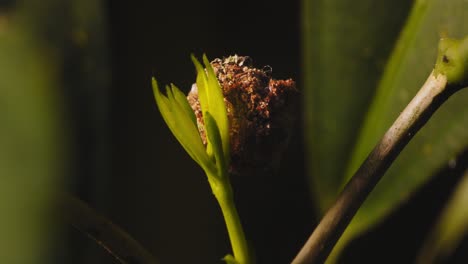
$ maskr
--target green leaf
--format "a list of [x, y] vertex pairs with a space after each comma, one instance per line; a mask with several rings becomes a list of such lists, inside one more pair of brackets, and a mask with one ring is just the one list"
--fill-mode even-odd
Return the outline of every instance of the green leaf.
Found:
[[[399, 16], [398, 12], [390, 10], [393, 1], [353, 1], [304, 1], [306, 9], [305, 24], [305, 60], [306, 114], [309, 140], [308, 144], [312, 157], [311, 180], [321, 209], [327, 208], [344, 184], [362, 162], [375, 144], [422, 85], [434, 66], [440, 37], [461, 38], [468, 33], [468, 2], [461, 0], [423, 0], [415, 1], [410, 17], [380, 78], [380, 71], [371, 66], [380, 59], [385, 58], [386, 42], [394, 43], [391, 37], [392, 31], [383, 30], [379, 32], [374, 29], [385, 28], [382, 24], [392, 24], [385, 12]], [[460, 91], [444, 105], [404, 150], [362, 206], [332, 253], [331, 261], [335, 260], [342, 248], [352, 239], [379, 222], [401, 203], [407, 200], [413, 192], [428, 180], [433, 173], [468, 146], [468, 110], [466, 106], [468, 91]], [[367, 49], [375, 52], [368, 61], [361, 57]], [[375, 95], [369, 95], [369, 88], [380, 79]], [[374, 39], [369, 40], [369, 31]], [[373, 101], [368, 108], [371, 97]]]
[[213, 117], [210, 112], [205, 112], [205, 125], [208, 137], [208, 139], [212, 145], [215, 158], [218, 169], [218, 173], [217, 175], [221, 177], [225, 176], [224, 174], [227, 170], [225, 156], [223, 152], [223, 148], [220, 133], [216, 121]]
[[192, 122], [196, 127], [197, 125], [197, 123], [195, 114], [188, 101], [184, 93], [179, 90], [174, 84], [171, 84], [171, 89], [173, 93], [174, 98], [179, 105], [180, 106], [187, 116], [189, 116]]
[[[439, 39], [442, 33], [446, 34], [452, 37], [462, 37], [468, 33], [468, 17], [458, 10], [468, 10], [468, 2], [460, 0], [435, 0], [431, 1], [417, 1], [407, 26], [392, 58], [389, 63], [361, 132], [348, 172], [354, 171], [364, 159], [366, 155], [388, 127], [392, 124], [400, 112], [416, 93], [433, 68], [437, 55]], [[453, 96], [431, 119], [421, 131], [414, 137], [370, 195], [351, 223], [344, 235], [343, 242], [348, 240], [379, 222], [397, 206], [408, 199], [412, 193], [424, 184], [436, 171], [462, 151], [468, 146], [468, 109], [466, 105], [468, 98], [468, 91], [461, 91]]]
[[153, 77], [152, 82], [153, 90], [157, 106], [163, 118], [173, 134], [191, 157], [194, 160], [205, 170], [212, 171], [214, 170], [213, 163], [207, 154], [196, 125], [196, 122], [193, 117], [193, 114], [186, 98], [184, 101], [181, 97], [182, 92], [174, 85], [166, 87], [167, 97], [161, 94], [156, 80]]
[[208, 82], [206, 74], [203, 67], [193, 54], [192, 53], [191, 57], [197, 72], [196, 82], [198, 91], [198, 95], [201, 106], [202, 111], [203, 113], [207, 111], [208, 111], [209, 107], [208, 90]]
[[203, 58], [207, 73], [208, 85], [208, 92], [210, 103], [210, 111], [219, 129], [219, 133], [222, 141], [222, 145], [224, 153], [225, 160], [229, 161], [230, 157], [229, 124], [227, 116], [227, 112], [226, 105], [224, 101], [224, 97], [222, 89], [216, 76], [214, 70], [207, 57], [204, 53]]
[[355, 1], [337, 0], [303, 0], [303, 43], [304, 109], [307, 143], [309, 151], [309, 177], [317, 206], [321, 212], [327, 209], [334, 200], [342, 184], [344, 171], [361, 125], [363, 116], [367, 110], [386, 59], [389, 55], [406, 16], [411, 2], [406, 0], [390, 1], [359, 0]]
[[[192, 53], [191, 58], [195, 66], [197, 73], [196, 81], [198, 92], [198, 97], [203, 116], [209, 109], [209, 104], [210, 102], [208, 98], [208, 82], [206, 74], [203, 67], [193, 54]], [[212, 147], [209, 141], [206, 147], [207, 154], [211, 156], [212, 154]]]
[[[206, 71], [197, 59], [192, 55], [191, 57], [197, 71], [197, 84], [199, 99], [202, 110], [205, 123], [206, 123], [205, 117], [205, 113], [209, 111], [212, 115], [218, 126], [222, 142], [223, 150], [226, 161], [229, 161], [230, 154], [229, 147], [229, 125], [227, 117], [227, 112], [221, 87], [217, 79], [213, 68], [204, 54], [203, 59], [205, 65]], [[207, 146], [207, 151], [211, 156], [212, 147], [209, 143]]]
[[418, 263], [424, 264], [427, 263], [434, 263], [436, 259], [441, 260], [449, 255], [457, 246], [468, 232], [468, 169], [458, 185], [450, 200], [444, 210], [435, 227], [427, 239], [418, 259]]

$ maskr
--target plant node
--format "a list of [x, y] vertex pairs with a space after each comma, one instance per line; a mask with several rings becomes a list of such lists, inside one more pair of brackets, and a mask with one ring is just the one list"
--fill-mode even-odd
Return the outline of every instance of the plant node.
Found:
[[464, 37], [466, 38], [460, 40], [456, 39], [452, 39], [446, 38], [440, 40], [439, 47], [439, 51], [438, 58], [436, 63], [435, 70], [436, 74], [443, 74], [447, 76], [448, 85], [452, 86], [457, 90], [462, 88], [468, 86], [468, 37]]

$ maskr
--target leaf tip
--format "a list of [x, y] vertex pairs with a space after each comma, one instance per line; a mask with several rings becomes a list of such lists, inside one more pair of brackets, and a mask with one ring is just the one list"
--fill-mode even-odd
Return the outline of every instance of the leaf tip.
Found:
[[191, 59], [193, 63], [194, 64], [197, 71], [197, 73], [198, 75], [200, 71], [203, 71], [203, 67], [199, 60], [197, 59], [193, 53], [189, 56], [191, 56]]
[[156, 78], [153, 76], [151, 79], [152, 87], [153, 91], [159, 90], [158, 89], [158, 84]]

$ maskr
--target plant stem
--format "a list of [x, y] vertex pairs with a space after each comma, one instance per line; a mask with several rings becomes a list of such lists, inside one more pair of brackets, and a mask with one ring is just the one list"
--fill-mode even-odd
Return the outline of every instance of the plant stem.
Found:
[[433, 71], [425, 83], [417, 94], [400, 115], [369, 155], [345, 187], [334, 204], [327, 212], [306, 243], [293, 261], [292, 264], [317, 263], [323, 263], [355, 214], [358, 209], [386, 171], [399, 154], [411, 139], [428, 120], [432, 115], [453, 93], [460, 88], [455, 85], [447, 85], [447, 76], [443, 74], [435, 74]]
[[236, 261], [240, 264], [252, 264], [253, 262], [249, 253], [249, 249], [247, 243], [240, 219], [235, 204], [232, 190], [231, 185], [229, 181], [226, 177], [223, 177], [222, 180], [215, 182], [217, 183], [210, 182], [213, 192], [219, 204], [223, 214], [225, 221], [234, 257]]
[[93, 240], [115, 258], [119, 263], [127, 264], [130, 263], [153, 264], [159, 263], [150, 253], [126, 232], [98, 213], [77, 198], [69, 194], [63, 194], [60, 200], [59, 212], [62, 212], [66, 222], [70, 224], [75, 228], [86, 235]]

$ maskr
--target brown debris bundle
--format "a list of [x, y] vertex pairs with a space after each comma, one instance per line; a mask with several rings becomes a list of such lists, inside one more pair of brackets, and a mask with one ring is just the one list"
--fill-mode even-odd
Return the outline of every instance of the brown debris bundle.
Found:
[[[250, 175], [256, 173], [270, 173], [278, 163], [279, 158], [287, 144], [294, 118], [294, 111], [297, 104], [298, 92], [292, 79], [284, 80], [276, 80], [271, 78], [271, 68], [267, 66], [262, 69], [252, 68], [250, 57], [234, 56], [222, 59], [216, 59], [211, 62], [224, 94], [230, 126], [231, 164], [230, 174]], [[196, 115], [199, 130], [205, 145], [206, 139], [201, 109], [198, 99], [198, 92], [195, 83], [188, 96], [188, 100]]]

